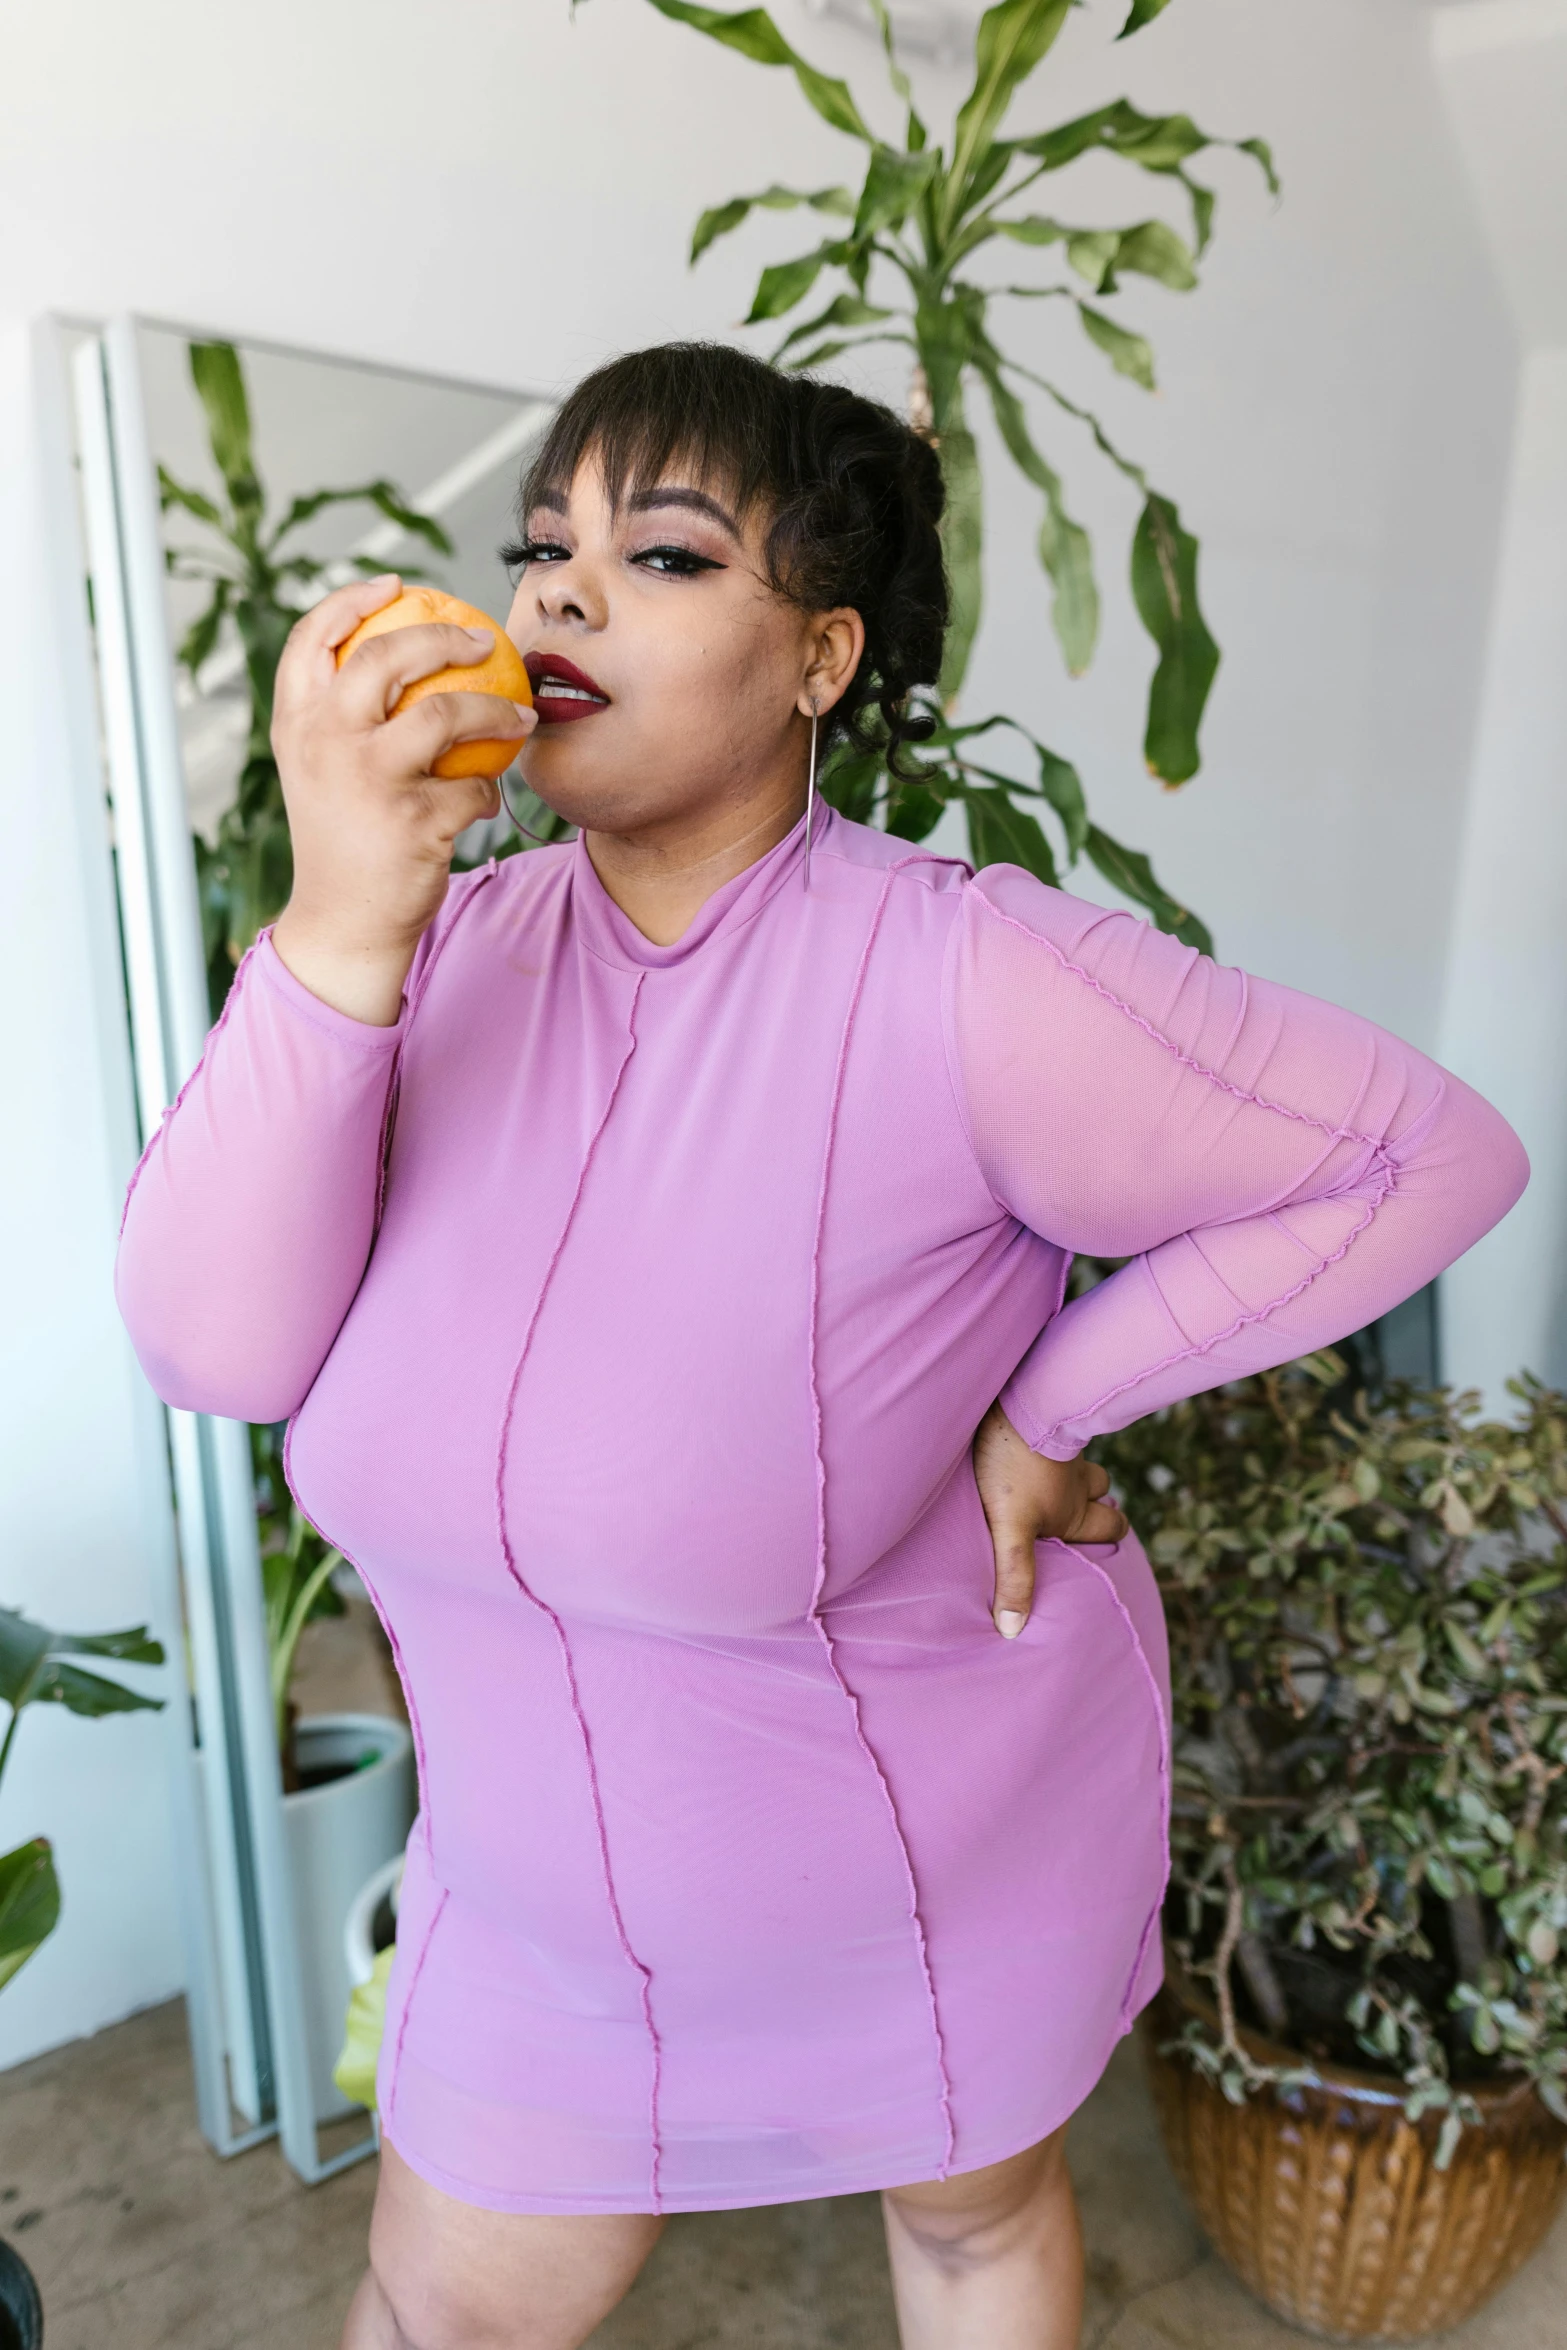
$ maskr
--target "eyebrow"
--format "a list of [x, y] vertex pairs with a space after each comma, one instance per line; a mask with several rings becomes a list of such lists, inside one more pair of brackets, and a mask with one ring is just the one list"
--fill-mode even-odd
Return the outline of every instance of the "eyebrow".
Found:
[[[670, 485], [657, 485], [647, 489], [633, 492], [625, 502], [631, 512], [645, 512], [664, 507], [674, 507], [701, 513], [716, 521], [737, 542], [742, 541], [738, 522], [715, 498], [695, 488]], [[564, 515], [569, 509], [568, 493], [558, 487], [541, 489], [531, 501], [531, 508]]]
[[741, 535], [736, 519], [715, 499], [698, 489], [678, 486], [655, 485], [647, 489], [633, 492], [627, 502], [630, 511], [643, 512], [662, 507], [676, 507], [702, 513], [715, 521], [739, 542]]

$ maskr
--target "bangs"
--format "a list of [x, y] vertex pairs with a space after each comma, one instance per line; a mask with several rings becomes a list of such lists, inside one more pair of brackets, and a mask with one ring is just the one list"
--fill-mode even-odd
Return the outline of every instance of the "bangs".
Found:
[[775, 512], [784, 501], [799, 458], [798, 394], [791, 381], [747, 354], [714, 344], [674, 344], [628, 355], [595, 371], [563, 402], [521, 484], [519, 513], [524, 524], [533, 506], [565, 499], [581, 463], [590, 456], [598, 461], [612, 510], [618, 510], [629, 491], [651, 487], [677, 473], [693, 487], [724, 496], [740, 517], [762, 506]]

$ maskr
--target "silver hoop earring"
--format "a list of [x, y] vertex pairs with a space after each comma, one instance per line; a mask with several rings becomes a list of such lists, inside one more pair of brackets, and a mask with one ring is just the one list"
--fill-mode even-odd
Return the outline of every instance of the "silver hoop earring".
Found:
[[818, 720], [817, 704], [813, 698], [811, 709], [811, 732], [805, 824], [804, 887], [808, 892], [809, 888], [814, 813], [816, 799]]

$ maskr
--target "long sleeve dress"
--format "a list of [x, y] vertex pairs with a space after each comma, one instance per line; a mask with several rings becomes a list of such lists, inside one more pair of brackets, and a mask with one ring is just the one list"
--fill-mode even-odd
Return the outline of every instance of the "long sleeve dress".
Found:
[[[264, 939], [246, 960], [202, 1064], [144, 1156], [129, 1197], [118, 1283], [146, 1373], [171, 1404], [261, 1422], [292, 1418], [288, 1470], [303, 1509], [363, 1574], [392, 1637], [416, 1739], [422, 1802], [408, 1855], [378, 2092], [386, 2135], [421, 2175], [466, 2202], [529, 2213], [705, 2209], [884, 2187], [989, 2164], [1042, 2138], [1076, 2108], [1158, 1980], [1168, 1785], [1168, 1677], [1159, 1599], [1140, 1548], [1042, 1543], [1034, 1613], [1012, 1643], [991, 1625], [992, 1552], [969, 1457], [973, 1430], [996, 1395], [1030, 1445], [1056, 1459], [1172, 1400], [1334, 1340], [1413, 1292], [1506, 1212], [1526, 1173], [1512, 1132], [1473, 1092], [1384, 1031], [1002, 867], [980, 873], [831, 817], [805, 869], [800, 830], [716, 894], [675, 946], [651, 945], [610, 901], [581, 845], [537, 851], [457, 880], [421, 948], [395, 1028], [364, 1027], [309, 995]], [[1071, 1251], [1132, 1259], [1092, 1294], [1061, 1308]]]

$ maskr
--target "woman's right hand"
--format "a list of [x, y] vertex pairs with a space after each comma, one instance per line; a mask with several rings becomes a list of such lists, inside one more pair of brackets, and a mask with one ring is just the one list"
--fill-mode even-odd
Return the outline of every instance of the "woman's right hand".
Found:
[[439, 779], [430, 772], [441, 753], [463, 740], [515, 737], [519, 748], [537, 722], [535, 712], [492, 695], [457, 690], [431, 694], [395, 718], [390, 715], [408, 684], [446, 668], [482, 661], [493, 634], [442, 623], [393, 630], [365, 641], [339, 670], [335, 651], [365, 619], [401, 592], [401, 579], [389, 575], [341, 588], [304, 615], [290, 634], [276, 674], [272, 738], [293, 842], [293, 894], [273, 933], [276, 950], [300, 982], [328, 1005], [371, 1025], [391, 1026], [399, 1018], [402, 990], [420, 938], [445, 898], [454, 841], [467, 824], [500, 811], [498, 787], [487, 778]]

